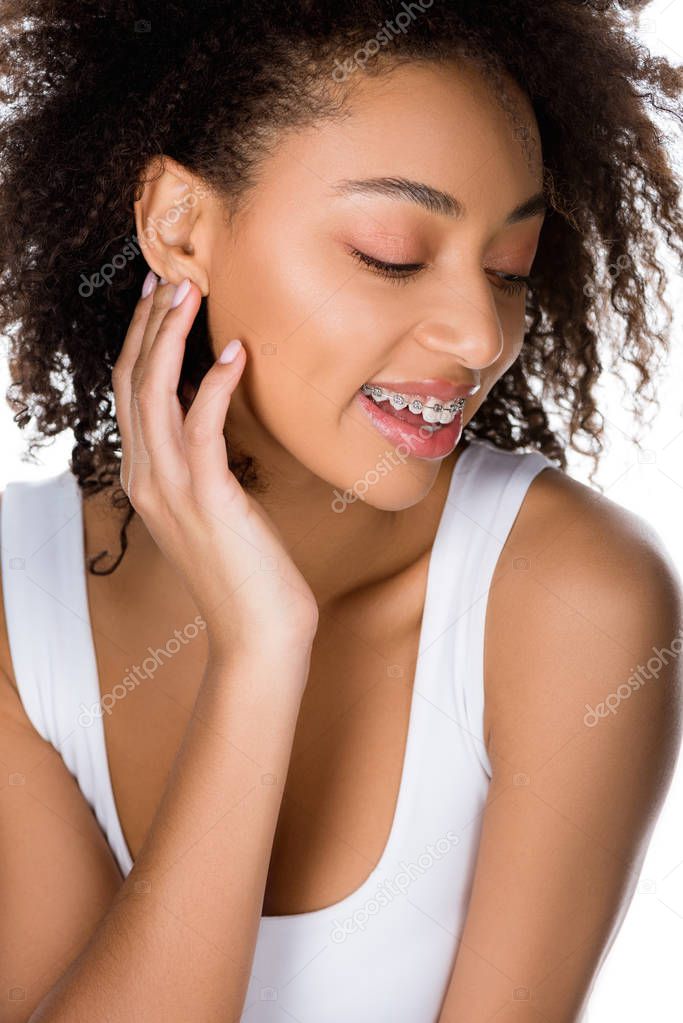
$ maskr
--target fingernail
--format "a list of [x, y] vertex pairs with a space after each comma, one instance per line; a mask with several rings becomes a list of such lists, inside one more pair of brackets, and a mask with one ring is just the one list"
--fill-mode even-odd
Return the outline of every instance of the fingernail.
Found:
[[146, 298], [155, 289], [157, 282], [157, 275], [150, 269], [144, 280], [141, 293], [141, 298]]
[[159, 278], [159, 284], [164, 285], [168, 283], [168, 280], [162, 276], [162, 277]]
[[231, 339], [225, 347], [218, 358], [219, 362], [224, 364], [233, 362], [242, 346], [240, 339]]
[[177, 307], [184, 299], [188, 293], [190, 288], [190, 283], [189, 279], [185, 279], [176, 287], [171, 304], [171, 308]]

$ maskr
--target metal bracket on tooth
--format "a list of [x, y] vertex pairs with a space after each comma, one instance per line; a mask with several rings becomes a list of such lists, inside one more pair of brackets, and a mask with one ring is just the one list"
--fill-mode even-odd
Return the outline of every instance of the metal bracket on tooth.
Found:
[[438, 416], [444, 411], [457, 414], [464, 408], [465, 400], [461, 398], [454, 399], [446, 404], [436, 402], [432, 405], [427, 405], [417, 396], [411, 400], [400, 394], [393, 392], [387, 392], [380, 388], [365, 384], [360, 388], [366, 395], [371, 396], [377, 403], [388, 400], [394, 409], [399, 410], [408, 407], [411, 412], [418, 415], [426, 408]]

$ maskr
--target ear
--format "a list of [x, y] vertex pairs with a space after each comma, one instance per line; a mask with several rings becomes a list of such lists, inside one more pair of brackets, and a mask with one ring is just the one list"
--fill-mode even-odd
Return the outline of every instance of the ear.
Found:
[[213, 194], [202, 181], [170, 157], [164, 155], [152, 159], [147, 165], [139, 183], [134, 204], [134, 212], [138, 244], [148, 265], [157, 275], [176, 285], [184, 278], [189, 278], [198, 286], [203, 296], [209, 294], [211, 240], [214, 206]]

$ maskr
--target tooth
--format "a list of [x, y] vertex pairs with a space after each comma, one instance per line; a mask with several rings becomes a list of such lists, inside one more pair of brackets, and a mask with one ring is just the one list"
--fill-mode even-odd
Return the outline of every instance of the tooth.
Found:
[[425, 406], [422, 413], [423, 418], [426, 422], [431, 424], [439, 422], [440, 418], [441, 407], [439, 406], [437, 412], [437, 407]]
[[389, 398], [390, 403], [394, 409], [400, 410], [404, 408], [408, 405], [408, 400], [402, 395], [398, 393], [392, 393]]
[[462, 411], [465, 403], [463, 399], [452, 399], [445, 404], [430, 396], [425, 397], [417, 395], [412, 396], [390, 391], [376, 385], [364, 384], [361, 388], [362, 392], [371, 397], [378, 404], [388, 401], [394, 409], [399, 410], [408, 407], [411, 412], [421, 417], [426, 424], [438, 427], [452, 422], [456, 414]]

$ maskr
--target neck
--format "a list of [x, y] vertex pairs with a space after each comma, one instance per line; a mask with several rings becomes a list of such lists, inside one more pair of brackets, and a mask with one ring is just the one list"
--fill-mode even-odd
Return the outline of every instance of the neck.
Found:
[[[331, 507], [334, 487], [308, 471], [270, 473], [265, 492], [254, 496], [272, 520], [293, 560], [312, 589], [321, 610], [348, 595], [374, 583], [394, 577], [409, 568], [431, 547], [447, 494], [453, 469], [464, 447], [461, 443], [441, 464], [433, 485], [427, 495], [415, 505], [398, 511], [376, 509], [360, 499], [347, 505], [343, 513], [334, 513]], [[155, 591], [176, 592], [183, 582], [156, 544], [140, 516], [135, 514], [128, 526], [128, 549], [121, 565], [116, 571], [123, 589], [135, 579], [144, 578]], [[91, 555], [105, 548], [117, 553], [122, 512], [117, 512], [114, 522], [108, 494], [97, 494], [86, 517], [87, 553]]]

